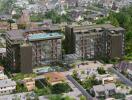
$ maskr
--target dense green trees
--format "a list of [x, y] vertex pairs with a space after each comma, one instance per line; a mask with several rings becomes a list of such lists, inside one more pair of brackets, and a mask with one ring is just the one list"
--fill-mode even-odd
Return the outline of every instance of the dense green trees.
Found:
[[112, 12], [111, 12], [108, 18], [109, 18], [110, 21], [112, 25], [117, 26], [119, 26], [119, 23], [115, 16], [114, 17]]
[[11, 13], [12, 10], [14, 6], [14, 3], [17, 1], [15, 0], [0, 0], [0, 12], [5, 13], [6, 12], [7, 13]]
[[115, 94], [113, 94], [112, 97], [116, 99], [121, 99], [122, 97], [122, 100], [125, 99], [125, 94], [117, 93]]
[[87, 77], [82, 83], [83, 87], [87, 90], [89, 90], [95, 85], [96, 85], [100, 84], [98, 80], [96, 80], [95, 76], [91, 76], [93, 77]]
[[58, 83], [60, 84], [56, 84], [51, 87], [51, 90], [53, 94], [67, 93], [68, 92], [72, 90], [68, 84], [66, 83]]
[[28, 90], [27, 89], [23, 84], [17, 83], [16, 88], [16, 92], [15, 90], [16, 93], [23, 92], [27, 92]]
[[45, 19], [51, 19], [53, 22], [54, 23], [69, 22], [70, 20], [70, 18], [66, 15], [59, 15], [56, 11], [52, 10], [50, 11], [49, 11], [44, 14], [40, 13], [36, 14], [32, 14], [30, 17], [31, 21], [36, 22], [43, 21]]
[[51, 91], [49, 87], [45, 87], [41, 89], [36, 88], [34, 91], [38, 96], [48, 95], [51, 94]]
[[45, 15], [40, 13], [36, 14], [32, 14], [30, 17], [30, 20], [34, 22], [39, 22], [44, 20], [45, 19]]
[[59, 15], [56, 11], [52, 10], [50, 11], [48, 11], [45, 15], [46, 18], [51, 19], [52, 19], [53, 23], [58, 23], [65, 22], [69, 22], [70, 20], [70, 18], [66, 15]]

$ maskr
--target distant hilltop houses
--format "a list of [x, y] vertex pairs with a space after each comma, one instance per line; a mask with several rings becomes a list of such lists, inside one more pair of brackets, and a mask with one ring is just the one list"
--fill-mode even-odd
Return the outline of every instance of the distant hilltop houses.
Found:
[[121, 1], [115, 0], [54, 0], [56, 1], [52, 0], [26, 0], [20, 1], [22, 0], [17, 0], [15, 4], [16, 6], [24, 8], [28, 10], [29, 10], [29, 12], [39, 13], [38, 12], [44, 13], [48, 10], [51, 10], [57, 8], [64, 9], [65, 7], [68, 8], [81, 6], [84, 7], [82, 6], [87, 6], [91, 4], [97, 4], [101, 6], [106, 8], [107, 9], [112, 8], [112, 6], [116, 4], [116, 7], [121, 8], [125, 6], [126, 5], [127, 5], [131, 4], [131, 0], [119, 0]]

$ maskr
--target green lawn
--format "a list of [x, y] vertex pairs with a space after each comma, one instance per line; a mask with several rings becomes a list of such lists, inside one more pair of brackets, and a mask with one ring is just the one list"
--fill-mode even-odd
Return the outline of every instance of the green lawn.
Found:
[[13, 80], [18, 81], [16, 80], [21, 80], [28, 77], [34, 78], [38, 75], [34, 74], [26, 74], [18, 73], [14, 75], [13, 76]]

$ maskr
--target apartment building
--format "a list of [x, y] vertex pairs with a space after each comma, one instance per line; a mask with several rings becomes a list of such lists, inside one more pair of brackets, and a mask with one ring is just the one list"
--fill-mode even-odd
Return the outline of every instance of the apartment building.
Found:
[[123, 28], [119, 27], [115, 27], [109, 24], [104, 24], [102, 25], [93, 25], [79, 26], [75, 26], [69, 25], [71, 26], [66, 26], [65, 33], [65, 49], [67, 54], [76, 54], [76, 57], [84, 59], [95, 59], [102, 57], [113, 58], [118, 57], [122, 57], [124, 54], [124, 36], [125, 30]]
[[[12, 70], [19, 71], [26, 73], [32, 72], [32, 69], [35, 67], [40, 66], [38, 67], [45, 65], [53, 63], [61, 60], [61, 44], [62, 34], [58, 31], [62, 30], [56, 27], [51, 27], [49, 28], [34, 29], [26, 30], [16, 30], [8, 31], [6, 37], [6, 42], [7, 48], [6, 46], [7, 51], [7, 55], [8, 65]], [[60, 33], [57, 33], [58, 32]]]
[[6, 79], [4, 80], [0, 80], [0, 95], [3, 95], [12, 93], [16, 88], [16, 82], [11, 80], [12, 79]]

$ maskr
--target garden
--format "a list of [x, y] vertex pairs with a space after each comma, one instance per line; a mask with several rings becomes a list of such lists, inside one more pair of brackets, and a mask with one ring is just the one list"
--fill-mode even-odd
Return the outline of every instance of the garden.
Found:
[[61, 94], [66, 93], [72, 91], [71, 87], [66, 83], [60, 83], [53, 85], [47, 84], [46, 80], [42, 79], [41, 80], [37, 80], [35, 83], [36, 86], [35, 93], [40, 96], [44, 95], [57, 94]]

